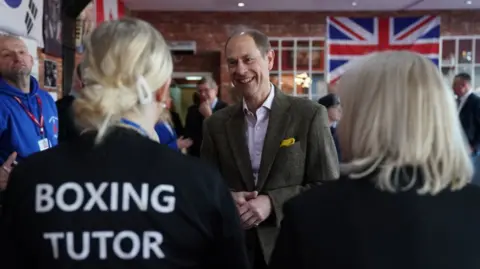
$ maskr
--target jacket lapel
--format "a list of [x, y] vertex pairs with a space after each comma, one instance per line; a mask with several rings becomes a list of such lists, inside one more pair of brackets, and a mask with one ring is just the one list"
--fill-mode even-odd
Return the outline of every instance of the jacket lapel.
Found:
[[242, 106], [240, 103], [239, 107], [227, 122], [226, 125], [226, 131], [230, 146], [232, 150], [233, 154], [232, 154], [240, 171], [243, 180], [248, 191], [253, 191], [255, 188], [253, 174], [247, 142], [245, 135], [245, 122], [244, 115], [242, 110]]
[[275, 91], [275, 96], [272, 105], [269, 117], [269, 121], [263, 147], [257, 185], [257, 190], [261, 190], [267, 179], [276, 155], [284, 138], [286, 130], [290, 122], [290, 115], [289, 111], [290, 107], [290, 103], [286, 95], [277, 89]]

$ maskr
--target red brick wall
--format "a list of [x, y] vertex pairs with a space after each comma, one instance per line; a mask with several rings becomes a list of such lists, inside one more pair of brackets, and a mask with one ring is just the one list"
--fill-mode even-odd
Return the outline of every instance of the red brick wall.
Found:
[[[226, 66], [223, 60], [223, 47], [228, 35], [234, 31], [237, 26], [247, 26], [255, 28], [264, 32], [271, 37], [324, 37], [326, 28], [325, 24], [327, 15], [364, 16], [403, 16], [429, 14], [441, 14], [442, 26], [442, 35], [471, 35], [480, 34], [480, 11], [424, 12], [374, 13], [368, 12], [358, 13], [339, 13], [307, 12], [260, 12], [256, 13], [242, 12], [225, 12], [221, 13], [209, 12], [166, 12], [138, 11], [131, 14], [152, 23], [168, 40], [196, 40], [198, 56], [185, 56], [182, 61], [176, 62], [175, 71], [190, 72], [213, 72], [215, 77], [220, 79], [224, 92], [230, 83], [226, 70]], [[203, 54], [211, 51], [220, 52], [221, 68], [213, 68], [209, 58]]]

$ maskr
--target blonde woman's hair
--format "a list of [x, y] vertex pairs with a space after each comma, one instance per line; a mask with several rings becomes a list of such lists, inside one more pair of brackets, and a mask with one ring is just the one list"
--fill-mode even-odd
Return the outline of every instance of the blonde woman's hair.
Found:
[[109, 127], [117, 123], [123, 114], [131, 112], [139, 112], [142, 106], [139, 91], [141, 92], [142, 80], [144, 86], [153, 92], [166, 84], [170, 80], [173, 70], [172, 57], [168, 46], [162, 35], [149, 24], [141, 20], [130, 18], [124, 18], [119, 20], [102, 23], [85, 41], [85, 53], [82, 65], [85, 87], [81, 92], [74, 104], [75, 114], [77, 123], [81, 128], [98, 130], [97, 142], [101, 141]]
[[[344, 169], [352, 179], [361, 178], [373, 173], [378, 188], [392, 192], [410, 189], [417, 184], [419, 194], [435, 194], [446, 188], [453, 190], [461, 189], [472, 179], [473, 169], [468, 153], [466, 141], [459, 121], [453, 93], [444, 82], [442, 76], [432, 61], [419, 54], [403, 51], [388, 51], [369, 55], [356, 63], [342, 76], [338, 86], [343, 108], [343, 115], [338, 127], [339, 140], [345, 164]], [[411, 180], [404, 184], [404, 179]]]

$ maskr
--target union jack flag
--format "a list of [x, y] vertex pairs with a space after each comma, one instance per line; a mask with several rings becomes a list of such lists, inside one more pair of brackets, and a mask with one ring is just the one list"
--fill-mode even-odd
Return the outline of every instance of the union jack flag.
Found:
[[440, 17], [428, 15], [419, 17], [384, 17], [362, 18], [340, 17], [327, 17], [328, 66], [327, 81], [334, 84], [349, 67], [353, 61], [363, 55], [377, 51], [392, 50], [410, 50], [424, 55], [429, 58], [438, 66], [439, 61], [440, 41]]

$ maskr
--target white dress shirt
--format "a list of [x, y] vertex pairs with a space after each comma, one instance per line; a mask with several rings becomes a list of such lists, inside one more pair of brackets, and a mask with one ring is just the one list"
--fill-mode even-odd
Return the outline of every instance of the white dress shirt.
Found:
[[256, 113], [251, 112], [246, 105], [245, 100], [243, 100], [243, 110], [245, 114], [246, 128], [246, 134], [247, 142], [255, 184], [257, 184], [264, 142], [268, 126], [269, 120], [269, 116], [275, 93], [274, 88], [272, 84], [270, 92], [267, 98], [259, 109], [257, 109]]
[[459, 114], [461, 110], [465, 104], [468, 98], [473, 92], [474, 91], [470, 90], [468, 92], [461, 97], [460, 97], [459, 101], [458, 110]]

